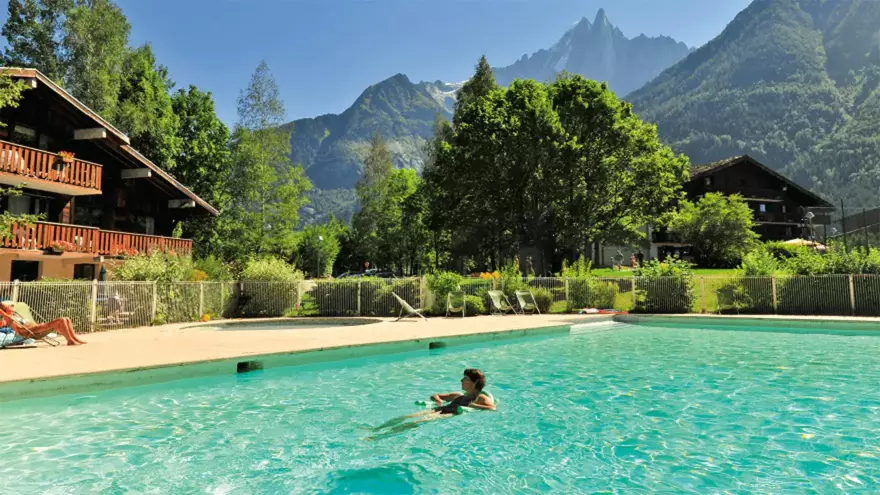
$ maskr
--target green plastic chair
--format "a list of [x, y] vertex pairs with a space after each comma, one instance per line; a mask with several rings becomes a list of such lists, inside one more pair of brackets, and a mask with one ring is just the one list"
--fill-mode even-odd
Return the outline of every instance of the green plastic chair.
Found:
[[[539, 314], [541, 314], [539, 309], [535, 298], [531, 291], [516, 291], [515, 294], [521, 309], [522, 314], [528, 311]], [[531, 302], [528, 300], [531, 299]]]
[[461, 313], [462, 318], [466, 316], [466, 298], [464, 292], [460, 291], [455, 291], [447, 294], [446, 317], [450, 317], [450, 314]]
[[412, 316], [415, 317], [419, 317], [426, 321], [428, 319], [421, 313], [422, 309], [420, 308], [414, 308], [407, 303], [406, 301], [396, 294], [392, 292], [392, 294], [398, 302], [401, 307], [401, 310], [398, 319], [394, 321], [399, 321], [404, 318]]
[[509, 300], [502, 291], [492, 290], [488, 292], [492, 307], [492, 314], [498, 314], [503, 315], [513, 312], [511, 313], [517, 314], [515, 307], [511, 305]]

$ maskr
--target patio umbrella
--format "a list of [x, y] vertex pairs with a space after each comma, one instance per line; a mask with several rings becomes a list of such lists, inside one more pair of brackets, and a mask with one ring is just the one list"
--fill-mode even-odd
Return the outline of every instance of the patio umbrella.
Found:
[[814, 248], [819, 251], [825, 251], [827, 247], [815, 241], [812, 241], [800, 238], [796, 238], [784, 242], [784, 244], [791, 245], [796, 245]]

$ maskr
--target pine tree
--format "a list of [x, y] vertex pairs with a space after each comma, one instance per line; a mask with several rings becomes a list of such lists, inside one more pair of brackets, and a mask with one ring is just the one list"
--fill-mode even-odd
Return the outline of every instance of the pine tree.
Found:
[[480, 99], [489, 95], [492, 91], [498, 87], [491, 67], [489, 64], [485, 55], [482, 55], [477, 65], [474, 76], [464, 84], [458, 92], [455, 110], [456, 116], [460, 115], [462, 110]]

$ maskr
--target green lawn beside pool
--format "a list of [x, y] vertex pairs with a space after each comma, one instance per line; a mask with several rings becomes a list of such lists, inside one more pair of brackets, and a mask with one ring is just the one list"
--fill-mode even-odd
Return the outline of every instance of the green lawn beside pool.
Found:
[[[729, 277], [736, 274], [736, 269], [720, 269], [698, 268], [693, 270], [694, 276], [717, 277]], [[626, 268], [622, 271], [615, 270], [610, 268], [600, 268], [592, 270], [592, 274], [597, 277], [621, 278], [630, 277], [632, 276], [632, 271]]]

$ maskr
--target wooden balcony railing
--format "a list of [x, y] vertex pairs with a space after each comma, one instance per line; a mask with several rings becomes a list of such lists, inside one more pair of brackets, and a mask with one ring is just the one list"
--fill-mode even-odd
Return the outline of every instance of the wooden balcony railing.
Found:
[[66, 242], [74, 247], [73, 251], [98, 255], [116, 255], [157, 252], [181, 254], [192, 254], [192, 241], [188, 239], [181, 239], [150, 235], [101, 230], [93, 227], [45, 222], [37, 222], [31, 225], [13, 225], [10, 235], [2, 240], [2, 247], [14, 249], [51, 249], [56, 241]]
[[28, 177], [93, 189], [100, 191], [102, 176], [102, 166], [91, 162], [75, 159], [70, 163], [64, 164], [60, 155], [0, 140], [0, 172], [6, 172]]

